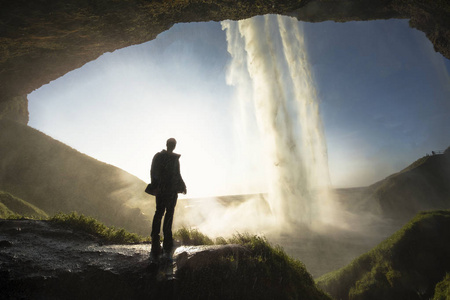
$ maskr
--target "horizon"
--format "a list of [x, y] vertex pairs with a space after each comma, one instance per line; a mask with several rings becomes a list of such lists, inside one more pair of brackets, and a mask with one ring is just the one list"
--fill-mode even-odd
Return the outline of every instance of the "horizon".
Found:
[[[232, 99], [233, 89], [225, 84], [225, 69], [229, 62], [224, 34], [218, 22], [178, 24], [149, 42], [108, 53], [29, 94], [30, 121], [29, 125], [78, 150], [101, 161], [114, 165], [148, 183], [151, 158], [156, 152], [164, 149], [166, 138], [175, 137], [178, 142], [176, 152], [181, 154], [181, 172], [188, 186], [188, 195], [179, 198], [192, 198], [265, 193], [266, 178], [263, 170], [254, 164], [244, 169], [232, 124], [234, 111]], [[312, 75], [316, 83], [328, 149], [328, 158], [333, 188], [350, 188], [367, 186], [405, 168], [415, 160], [434, 150], [445, 150], [450, 143], [447, 136], [450, 128], [450, 90], [449, 61], [434, 51], [424, 34], [408, 27], [406, 19], [382, 21], [337, 23], [298, 23], [303, 27]], [[254, 154], [253, 160], [259, 161], [258, 140], [249, 143]]]

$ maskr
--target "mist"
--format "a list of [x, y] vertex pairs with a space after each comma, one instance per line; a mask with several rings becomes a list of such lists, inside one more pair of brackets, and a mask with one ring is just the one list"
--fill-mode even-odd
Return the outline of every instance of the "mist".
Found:
[[[213, 198], [203, 199], [197, 203], [190, 203], [195, 208], [183, 213], [183, 221], [194, 220], [197, 228], [206, 233], [216, 235], [228, 235], [234, 231], [260, 232], [267, 234], [295, 231], [300, 227], [307, 230], [323, 231], [323, 225], [344, 228], [349, 226], [343, 219], [344, 214], [332, 195], [326, 143], [315, 85], [311, 77], [301, 24], [294, 18], [272, 15], [267, 15], [239, 21], [222, 21], [222, 28], [226, 33], [228, 51], [231, 57], [227, 71], [227, 84], [234, 87], [234, 125], [241, 161], [246, 162], [250, 168], [262, 170], [266, 178], [266, 194], [246, 196], [244, 201], [234, 205], [226, 205]], [[349, 220], [349, 215], [345, 212], [345, 217]]]
[[226, 83], [234, 88], [233, 109], [235, 138], [241, 161], [247, 164], [246, 169], [265, 174], [266, 193], [228, 197], [212, 197], [180, 201], [175, 226], [193, 227], [212, 237], [229, 236], [237, 232], [246, 232], [265, 235], [272, 242], [282, 245], [289, 254], [302, 259], [315, 276], [346, 264], [378, 243], [401, 225], [382, 216], [381, 209], [366, 190], [337, 190], [331, 185], [328, 157], [327, 143], [323, 125], [320, 101], [310, 67], [307, 48], [301, 23], [293, 18], [271, 15], [239, 21], [222, 21], [222, 28], [226, 33], [228, 51], [230, 55], [227, 71]]

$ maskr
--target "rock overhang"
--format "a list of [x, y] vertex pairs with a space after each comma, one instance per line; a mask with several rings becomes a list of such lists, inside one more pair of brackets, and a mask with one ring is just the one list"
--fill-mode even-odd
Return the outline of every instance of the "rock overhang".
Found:
[[334, 21], [339, 22], [399, 18], [410, 19], [411, 26], [425, 32], [437, 51], [450, 58], [449, 42], [450, 38], [450, 4], [445, 1], [435, 1], [428, 3], [416, 1], [385, 0], [381, 1], [355, 0], [261, 0], [247, 1], [225, 0], [189, 0], [167, 1], [133, 0], [104, 0], [90, 1], [71, 0], [67, 1], [49, 0], [38, 1], [16, 0], [5, 0], [0, 3], [0, 118], [8, 118], [24, 123], [28, 123], [28, 113], [26, 96], [34, 90], [95, 59], [104, 53], [129, 46], [150, 41], [176, 23], [190, 22], [219, 21], [227, 19], [238, 20], [269, 13], [289, 15], [308, 22]]

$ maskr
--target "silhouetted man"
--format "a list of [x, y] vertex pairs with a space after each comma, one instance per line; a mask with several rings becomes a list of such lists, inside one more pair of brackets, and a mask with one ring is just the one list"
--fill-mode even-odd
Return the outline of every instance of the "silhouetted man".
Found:
[[161, 253], [160, 239], [161, 221], [164, 215], [163, 230], [164, 237], [163, 244], [163, 256], [169, 258], [173, 247], [172, 226], [174, 212], [178, 197], [178, 193], [186, 194], [186, 186], [181, 176], [180, 171], [179, 154], [173, 153], [177, 143], [174, 138], [169, 138], [166, 143], [167, 149], [157, 153], [152, 160], [151, 172], [151, 184], [156, 186], [156, 211], [153, 219], [151, 236], [152, 240], [152, 246], [150, 256], [150, 261], [158, 258]]

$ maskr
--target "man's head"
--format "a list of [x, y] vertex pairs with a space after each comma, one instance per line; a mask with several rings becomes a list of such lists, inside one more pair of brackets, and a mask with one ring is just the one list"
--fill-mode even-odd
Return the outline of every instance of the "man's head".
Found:
[[166, 143], [167, 149], [168, 152], [172, 152], [175, 149], [177, 141], [173, 138], [169, 138]]

